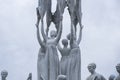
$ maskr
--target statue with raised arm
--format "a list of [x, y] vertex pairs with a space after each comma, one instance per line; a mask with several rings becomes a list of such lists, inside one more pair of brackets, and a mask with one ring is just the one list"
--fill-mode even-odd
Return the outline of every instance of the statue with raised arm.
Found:
[[60, 22], [59, 29], [58, 33], [56, 35], [56, 31], [51, 31], [50, 33], [50, 37], [47, 36], [44, 31], [44, 27], [42, 24], [41, 28], [41, 32], [44, 40], [45, 40], [46, 44], [45, 43], [46, 47], [46, 51], [45, 53], [46, 55], [45, 56], [47, 68], [48, 78], [47, 76], [48, 79], [46, 80], [56, 80], [58, 75], [59, 75], [59, 60], [58, 56], [57, 49], [56, 47], [61, 37], [62, 31], [62, 22]]
[[96, 66], [96, 64], [94, 63], [92, 63], [88, 65], [88, 69], [91, 74], [89, 77], [88, 76], [86, 80], [107, 80], [100, 74], [95, 72]]
[[8, 77], [8, 72], [5, 70], [4, 69], [1, 73], [1, 80], [6, 80], [7, 75]]
[[116, 65], [116, 69], [118, 73], [118, 76], [114, 79], [116, 80], [120, 80], [120, 63]]
[[70, 48], [71, 50], [69, 54], [68, 66], [67, 71], [67, 80], [81, 80], [81, 54], [80, 50], [79, 45], [81, 41], [82, 36], [82, 32], [83, 26], [81, 26], [79, 32], [79, 36], [78, 41], [75, 34], [75, 30], [73, 24], [71, 24], [71, 32], [68, 37], [67, 35], [67, 37], [70, 41]]
[[68, 40], [66, 39], [64, 39], [62, 40], [63, 48], [59, 45], [61, 44], [58, 44], [58, 49], [60, 52], [62, 56], [60, 63], [60, 74], [65, 75], [67, 75], [67, 69], [68, 57], [70, 52], [70, 48], [68, 48]]
[[[48, 75], [47, 74], [47, 65], [44, 63], [46, 63], [45, 56], [46, 49], [45, 40], [42, 41], [41, 36], [40, 38], [39, 26], [36, 26], [37, 30], [37, 39], [40, 46], [40, 48], [38, 54], [37, 67], [37, 72], [38, 80], [42, 80], [43, 78], [47, 79]], [[41, 26], [42, 26], [42, 25], [41, 24]]]

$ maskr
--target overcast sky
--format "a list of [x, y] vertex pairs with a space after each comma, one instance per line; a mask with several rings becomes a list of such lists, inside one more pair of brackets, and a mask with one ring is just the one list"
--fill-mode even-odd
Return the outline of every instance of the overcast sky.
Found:
[[[37, 80], [37, 63], [37, 58], [39, 47], [36, 36], [36, 29], [35, 25], [36, 21], [36, 14], [37, 0], [0, 0], [0, 72], [4, 69], [8, 71], [9, 72], [8, 79], [9, 80], [26, 80], [27, 77], [29, 72], [33, 72], [33, 80]], [[114, 74], [117, 75], [115, 68], [115, 64], [120, 63], [120, 0], [82, 0], [82, 9], [83, 15], [82, 24], [84, 25], [83, 34], [82, 40], [80, 45], [81, 51], [82, 57], [81, 55], [82, 61], [82, 80], [85, 80], [89, 73], [87, 69], [87, 65], [92, 62], [95, 62], [97, 65], [97, 72], [103, 74], [107, 79], [110, 74]], [[70, 25], [70, 21], [68, 13], [67, 8], [65, 10], [63, 24], [63, 31], [62, 38], [64, 38], [69, 32]], [[53, 2], [52, 10], [54, 13], [56, 4], [56, 0], [52, 0]], [[53, 29], [54, 25], [52, 23], [51, 28]]]

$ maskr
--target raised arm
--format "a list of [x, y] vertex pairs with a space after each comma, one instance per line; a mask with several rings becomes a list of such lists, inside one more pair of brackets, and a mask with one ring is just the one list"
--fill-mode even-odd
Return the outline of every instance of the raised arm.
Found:
[[62, 51], [62, 48], [60, 44], [58, 43], [57, 47], [60, 52]]
[[79, 36], [77, 42], [77, 44], [80, 44], [82, 37], [82, 33], [83, 25], [80, 26]]
[[43, 38], [45, 41], [46, 42], [48, 38], [44, 31], [44, 24], [42, 19], [41, 22], [41, 31]]
[[71, 22], [71, 34], [70, 39], [70, 43], [71, 45], [74, 41], [75, 39], [76, 41], [75, 29], [74, 24], [73, 26], [73, 22]]
[[41, 40], [39, 30], [39, 26], [36, 26], [37, 30], [37, 39], [40, 45], [41, 46], [45, 46], [45, 43]]
[[62, 21], [60, 21], [58, 33], [56, 37], [55, 41], [58, 43], [61, 37], [62, 31]]

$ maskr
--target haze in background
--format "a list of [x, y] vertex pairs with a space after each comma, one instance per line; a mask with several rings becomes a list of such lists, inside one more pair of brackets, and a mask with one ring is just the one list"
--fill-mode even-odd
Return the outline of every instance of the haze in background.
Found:
[[[9, 73], [8, 77], [6, 78], [9, 80], [26, 80], [29, 73], [30, 72], [32, 72], [33, 76], [33, 80], [37, 80], [37, 59], [38, 51], [40, 47], [37, 41], [36, 33], [36, 29], [35, 25], [36, 21], [36, 14], [37, 0], [0, 0], [0, 71], [4, 69], [8, 71]], [[85, 80], [89, 73], [87, 69], [87, 65], [92, 62], [95, 62], [97, 65], [97, 72], [103, 74], [107, 79], [109, 75], [113, 74], [117, 75], [115, 68], [115, 64], [120, 63], [120, 4], [120, 0], [82, 0], [82, 9], [83, 15], [82, 24], [84, 25], [83, 34], [82, 40], [80, 45], [81, 51], [82, 57], [81, 55], [82, 61], [82, 80]], [[70, 20], [67, 8], [65, 10], [63, 24], [63, 31], [62, 38], [66, 38], [65, 37], [70, 31]], [[52, 11], [55, 11], [56, 1], [57, 0], [53, 0], [53, 7]], [[50, 28], [54, 29], [54, 25], [52, 23]]]

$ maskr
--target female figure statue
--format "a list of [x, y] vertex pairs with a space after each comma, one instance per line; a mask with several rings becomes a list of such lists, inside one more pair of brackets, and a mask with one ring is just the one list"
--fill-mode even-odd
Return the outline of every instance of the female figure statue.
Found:
[[71, 33], [69, 37], [67, 38], [70, 39], [70, 46], [71, 50], [69, 56], [68, 66], [67, 70], [68, 68], [67, 72], [67, 76], [68, 80], [81, 80], [81, 54], [79, 46], [79, 44], [81, 40], [82, 34], [82, 30], [83, 26], [80, 26], [80, 29], [79, 36], [78, 40], [76, 40], [75, 29], [73, 26], [73, 23], [71, 23]]
[[43, 75], [46, 79], [47, 76], [46, 71], [47, 73], [46, 69], [47, 71], [46, 67], [47, 68], [46, 66], [48, 66], [44, 64], [46, 63], [45, 60], [45, 52], [46, 50], [45, 45], [45, 41], [44, 40], [42, 41], [40, 37], [39, 28], [40, 27], [36, 25], [37, 31], [37, 39], [39, 43], [40, 47], [38, 55], [37, 66], [37, 70], [38, 80], [43, 80]]
[[46, 43], [45, 46], [46, 44], [46, 53], [45, 54], [46, 64], [48, 68], [47, 69], [48, 73], [47, 71], [48, 75], [48, 79], [46, 80], [56, 80], [58, 75], [59, 75], [59, 60], [58, 56], [57, 49], [56, 47], [61, 37], [62, 31], [62, 24], [60, 20], [59, 30], [57, 36], [55, 31], [51, 31], [50, 34], [50, 38], [47, 38], [49, 37], [45, 34], [44, 29], [43, 23], [41, 27], [41, 32], [44, 39]]
[[62, 40], [63, 48], [59, 45], [61, 44], [58, 44], [58, 49], [60, 52], [62, 56], [60, 63], [60, 74], [65, 75], [67, 75], [67, 69], [68, 57], [70, 52], [70, 48], [68, 48], [68, 40], [66, 39], [64, 39]]

